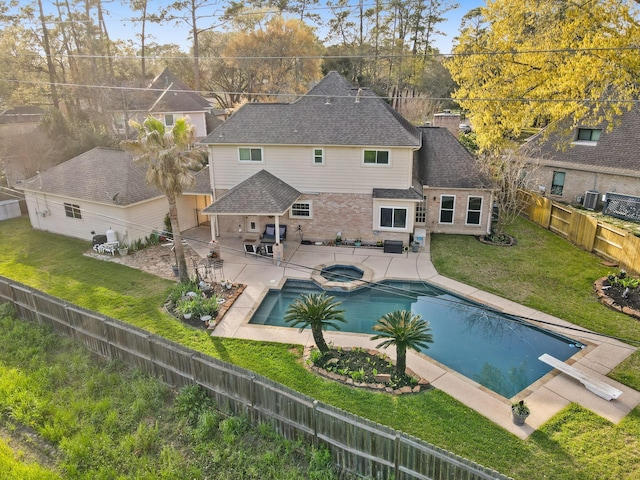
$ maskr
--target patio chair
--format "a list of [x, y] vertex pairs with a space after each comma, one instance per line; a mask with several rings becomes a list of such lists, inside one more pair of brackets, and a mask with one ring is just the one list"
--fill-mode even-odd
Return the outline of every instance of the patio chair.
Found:
[[[267, 224], [263, 233], [262, 238], [262, 243], [275, 243], [275, 224]], [[287, 229], [287, 225], [279, 225], [280, 241], [284, 241], [286, 238]]]
[[244, 243], [244, 248], [245, 258], [247, 254], [251, 254], [256, 255], [260, 253], [260, 246], [259, 242], [257, 243]]

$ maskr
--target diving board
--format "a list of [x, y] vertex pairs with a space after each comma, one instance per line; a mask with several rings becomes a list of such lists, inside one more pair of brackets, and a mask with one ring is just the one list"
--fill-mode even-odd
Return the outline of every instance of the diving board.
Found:
[[539, 357], [539, 360], [578, 380], [590, 391], [607, 400], [617, 399], [623, 392], [594, 377], [546, 353]]

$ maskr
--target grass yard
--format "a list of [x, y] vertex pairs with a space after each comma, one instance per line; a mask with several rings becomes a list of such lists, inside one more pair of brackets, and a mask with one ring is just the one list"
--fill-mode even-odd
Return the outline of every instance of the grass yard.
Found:
[[[575, 405], [567, 407], [524, 442], [440, 391], [434, 390], [414, 396], [395, 397], [352, 389], [311, 375], [300, 363], [301, 346], [212, 338], [203, 331], [194, 330], [174, 320], [159, 309], [170, 281], [159, 279], [136, 270], [81, 256], [89, 247], [88, 243], [32, 230], [26, 218], [0, 222], [0, 273], [84, 307], [94, 309], [213, 356], [249, 369], [327, 403], [408, 433], [518, 479], [607, 479], [640, 478], [640, 413], [637, 408], [617, 426]], [[432, 256], [438, 270], [445, 275], [604, 333], [640, 341], [638, 323], [600, 305], [592, 294], [592, 281], [608, 272], [595, 257], [579, 250], [549, 232], [521, 219], [510, 232], [520, 241], [515, 248], [501, 248], [484, 245], [473, 238], [460, 236], [432, 236]], [[635, 388], [640, 388], [640, 361], [637, 354], [615, 371], [613, 377]]]

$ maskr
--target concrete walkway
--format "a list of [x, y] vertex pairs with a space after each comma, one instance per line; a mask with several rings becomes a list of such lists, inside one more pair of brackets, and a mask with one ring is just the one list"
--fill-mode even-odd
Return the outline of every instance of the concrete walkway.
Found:
[[[388, 254], [379, 249], [306, 245], [293, 240], [285, 241], [284, 260], [279, 268], [271, 258], [244, 254], [241, 238], [219, 238], [224, 268], [224, 277], [247, 286], [244, 292], [227, 313], [213, 332], [213, 336], [314, 345], [311, 333], [290, 328], [254, 325], [247, 323], [269, 288], [279, 288], [287, 278], [310, 279], [314, 267], [331, 262], [360, 263], [373, 270], [373, 282], [385, 279], [400, 279], [425, 281], [504, 312], [559, 326], [553, 327], [545, 323], [540, 326], [572, 338], [588, 346], [568, 360], [573, 366], [623, 391], [622, 395], [618, 400], [607, 401], [590, 392], [578, 381], [554, 370], [516, 396], [526, 401], [532, 412], [523, 427], [512, 424], [510, 409], [511, 401], [436, 362], [425, 355], [410, 351], [407, 358], [409, 368], [438, 388], [519, 437], [524, 439], [569, 403], [575, 402], [616, 424], [640, 403], [640, 393], [608, 378], [606, 374], [635, 351], [635, 348], [617, 341], [571, 329], [580, 328], [562, 320], [439, 275], [431, 263], [429, 244], [416, 253]], [[343, 332], [325, 332], [325, 339], [336, 346], [376, 347], [367, 335]], [[203, 257], [209, 250], [209, 229], [199, 228], [184, 233], [192, 247]], [[383, 352], [394, 358], [396, 349], [387, 349]]]

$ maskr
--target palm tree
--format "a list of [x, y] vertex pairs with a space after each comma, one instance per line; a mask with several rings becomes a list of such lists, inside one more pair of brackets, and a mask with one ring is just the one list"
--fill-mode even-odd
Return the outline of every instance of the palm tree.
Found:
[[301, 331], [308, 326], [311, 328], [315, 343], [317, 347], [322, 354], [329, 352], [329, 348], [324, 340], [323, 331], [326, 327], [331, 327], [339, 331], [339, 328], [336, 322], [345, 322], [344, 315], [345, 311], [338, 308], [342, 302], [337, 302], [333, 296], [328, 296], [324, 293], [320, 294], [313, 294], [302, 295], [290, 305], [284, 317], [285, 322], [289, 323], [293, 326], [299, 326]]
[[136, 153], [135, 162], [147, 165], [146, 179], [147, 183], [156, 187], [166, 196], [169, 204], [169, 216], [171, 223], [176, 258], [181, 282], [189, 282], [188, 271], [180, 231], [177, 208], [177, 199], [182, 195], [183, 189], [193, 185], [195, 172], [201, 167], [199, 152], [191, 148], [195, 139], [195, 128], [184, 118], [177, 119], [171, 129], [166, 129], [164, 123], [149, 114], [142, 124], [132, 120], [128, 123], [137, 133], [137, 139], [121, 142], [123, 147]]
[[429, 348], [428, 343], [433, 343], [433, 338], [429, 322], [425, 320], [419, 315], [413, 315], [410, 311], [404, 310], [397, 310], [384, 315], [373, 328], [380, 333], [372, 337], [371, 340], [386, 339], [377, 345], [377, 349], [381, 347], [385, 348], [395, 344], [397, 353], [396, 370], [398, 376], [404, 375], [406, 368], [406, 355], [407, 349], [412, 349], [418, 351], [420, 348], [425, 349]]

